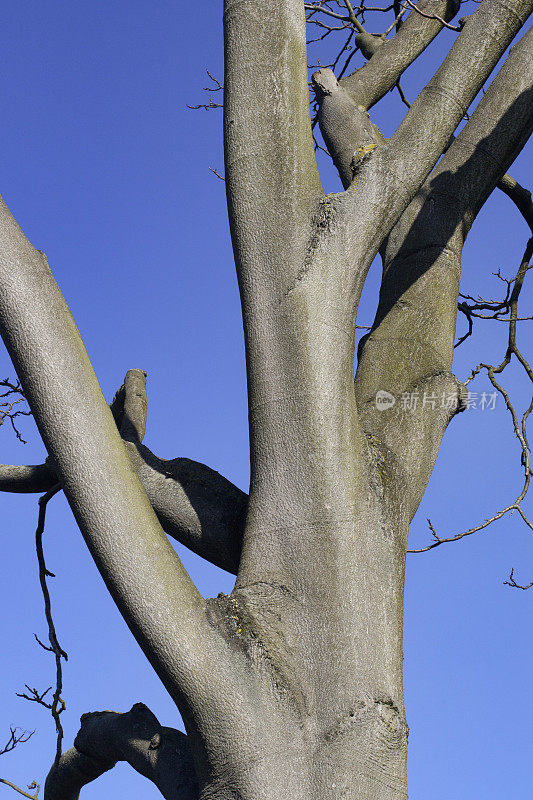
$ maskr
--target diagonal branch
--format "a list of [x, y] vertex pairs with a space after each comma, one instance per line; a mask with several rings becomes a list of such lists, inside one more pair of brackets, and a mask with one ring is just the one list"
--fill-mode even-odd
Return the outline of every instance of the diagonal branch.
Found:
[[[484, 0], [475, 13], [466, 20], [464, 27], [441, 66], [416, 99], [389, 143], [392, 169], [397, 180], [417, 188], [444, 150], [452, 134], [506, 49], [527, 19], [533, 9], [532, 0], [515, 0], [505, 3], [500, 0]], [[518, 48], [521, 54], [523, 68], [527, 70], [530, 54], [527, 42]], [[402, 176], [409, 176], [405, 182]]]
[[63, 754], [58, 763], [52, 767], [45, 783], [44, 800], [78, 800], [81, 788], [114, 767], [118, 761], [128, 762], [136, 771], [153, 782], [166, 800], [198, 800], [198, 789], [195, 771], [188, 745], [186, 735], [175, 729], [161, 726], [154, 714], [143, 703], [137, 703], [126, 714], [108, 711], [85, 714], [81, 717], [81, 726], [72, 748]]
[[[110, 410], [104, 399], [80, 336], [63, 297], [51, 275], [45, 256], [30, 244], [3, 202], [0, 209], [0, 329], [45, 444], [54, 461], [62, 487], [93, 558], [122, 615], [175, 702], [182, 702], [181, 688], [185, 683], [192, 691], [207, 683], [215, 691], [203, 659], [211, 647], [219, 647], [219, 640], [206, 619], [203, 600], [164, 534], [126, 452]], [[181, 622], [169, 626], [168, 619]]]
[[[419, 418], [403, 413], [399, 402], [403, 393], [417, 391], [423, 385], [428, 396], [434, 393], [431, 376], [440, 384], [442, 375], [451, 375], [462, 245], [477, 214], [499, 179], [524, 145], [533, 127], [533, 105], [531, 98], [533, 34], [530, 30], [514, 48], [469, 121], [402, 216], [388, 238], [382, 254], [384, 271], [378, 308], [372, 332], [361, 344], [356, 381], [356, 391], [364, 427], [372, 430], [397, 457], [405, 474], [410, 476], [411, 510], [414, 514], [432, 469], [440, 441], [447, 423], [453, 414], [443, 414], [439, 403], [439, 419], [433, 417], [431, 406], [426, 406]], [[392, 411], [379, 411], [374, 400], [378, 390], [385, 390], [398, 399]], [[391, 415], [398, 415], [393, 425]]]
[[[442, 153], [447, 148], [450, 138], [479, 89], [533, 8], [533, 0], [510, 0], [509, 5], [501, 6], [499, 0], [485, 0], [474, 15], [470, 17], [441, 67], [414, 103], [392, 138], [381, 144], [369, 137], [359, 142], [350, 163], [351, 179], [343, 178], [345, 186], [350, 179], [348, 190], [335, 198], [335, 206], [342, 207], [342, 218], [352, 233], [346, 260], [358, 265], [349, 277], [355, 301], [355, 308], [368, 269], [384, 240], [428, 175]], [[530, 38], [528, 34], [511, 52], [509, 59], [527, 73], [530, 62]], [[363, 129], [371, 124], [363, 120]]]
[[505, 174], [498, 183], [498, 188], [510, 198], [517, 208], [533, 233], [533, 205], [531, 192], [523, 187], [513, 178], [509, 175]]
[[[18, 786], [6, 779], [0, 777], [0, 783], [8, 786], [21, 796], [25, 797], [30, 799], [28, 800], [38, 800], [38, 794], [41, 786], [34, 781], [28, 785], [28, 792], [25, 791]], [[33, 794], [28, 793], [33, 790]]]
[[434, 17], [441, 16], [447, 22], [457, 14], [459, 7], [457, 0], [421, 0], [417, 7], [419, 11], [433, 16], [431, 20], [415, 12], [411, 12], [398, 31], [391, 39], [384, 42], [373, 54], [369, 61], [362, 67], [340, 81], [342, 87], [356, 104], [368, 110], [384, 96], [397, 82], [403, 73], [420, 55], [443, 28], [442, 23]]

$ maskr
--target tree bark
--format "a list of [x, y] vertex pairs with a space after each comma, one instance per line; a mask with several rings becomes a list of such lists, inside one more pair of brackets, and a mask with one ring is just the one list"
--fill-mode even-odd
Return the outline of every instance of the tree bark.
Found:
[[[85, 717], [73, 747], [50, 770], [44, 800], [75, 800], [82, 786], [122, 759], [153, 781], [168, 800], [396, 800], [406, 796], [407, 733], [402, 680], [403, 587], [408, 526], [428, 481], [444, 431], [454, 412], [442, 406], [414, 415], [375, 410], [375, 393], [382, 388], [397, 399], [406, 390], [453, 395], [460, 410], [464, 389], [451, 372], [461, 246], [476, 215], [533, 128], [531, 31], [515, 46], [472, 117], [450, 147], [450, 139], [483, 84], [533, 8], [532, 0], [486, 0], [465, 23], [448, 55], [390, 140], [383, 140], [366, 113], [442, 28], [442, 22], [411, 15], [395, 37], [375, 51], [367, 65], [339, 84], [330, 70], [315, 74], [320, 122], [346, 190], [325, 195], [320, 186], [309, 115], [304, 9], [300, 0], [226, 0], [224, 9], [225, 51], [224, 143], [229, 216], [243, 310], [249, 399], [251, 482], [248, 497], [208, 468], [183, 459], [162, 462], [142, 444], [146, 423], [145, 373], [131, 369], [110, 408], [103, 398], [77, 330], [42, 253], [30, 245], [4, 205], [0, 210], [0, 326], [51, 459], [47, 465], [0, 469], [0, 490], [37, 492], [58, 476], [90, 551], [121, 613], [182, 714], [188, 737], [162, 727], [144, 705], [122, 715], [106, 712]], [[209, 600], [200, 597], [163, 531], [238, 576], [232, 594]], [[385, 270], [376, 320], [362, 347], [354, 383], [355, 318], [367, 271], [380, 250]], [[451, 19], [457, 5], [430, 0], [420, 7]]]

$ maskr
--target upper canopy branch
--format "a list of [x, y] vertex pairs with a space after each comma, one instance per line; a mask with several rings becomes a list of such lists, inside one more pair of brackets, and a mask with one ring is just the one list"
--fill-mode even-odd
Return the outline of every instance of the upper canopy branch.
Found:
[[[414, 62], [444, 27], [437, 19], [430, 19], [412, 11], [394, 36], [380, 44], [365, 65], [340, 81], [342, 88], [347, 92], [354, 102], [368, 110], [376, 103], [393, 87], [410, 64]], [[421, 0], [417, 9], [428, 15], [440, 16], [447, 22], [457, 14], [459, 7], [458, 0]]]
[[440, 68], [419, 95], [389, 143], [392, 166], [398, 180], [415, 190], [445, 149], [450, 137], [500, 58], [533, 10], [532, 0], [510, 0], [506, 3], [496, 0], [484, 0], [473, 15], [468, 18], [461, 32]]
[[290, 249], [298, 228], [307, 217], [306, 212], [321, 192], [312, 138], [307, 78], [304, 4], [299, 0], [278, 0], [269, 4], [253, 0], [226, 0], [224, 14], [225, 51], [224, 110], [225, 175], [231, 228], [238, 269], [246, 275], [252, 270], [272, 270], [281, 266], [278, 248]]
[[[442, 376], [451, 371], [457, 309], [462, 246], [476, 216], [485, 201], [527, 140], [533, 129], [533, 30], [529, 30], [511, 51], [507, 59], [468, 122], [401, 217], [389, 236], [383, 252], [384, 274], [376, 320], [361, 349], [356, 380], [356, 390], [364, 424], [393, 451], [408, 475], [414, 513], [430, 476], [444, 430], [452, 414], [446, 414], [448, 398], [445, 388], [441, 388]], [[393, 425], [390, 412], [376, 410], [375, 395], [381, 389], [395, 395], [400, 406]], [[417, 394], [418, 410], [409, 401], [402, 407], [402, 393]]]
[[[354, 169], [354, 179], [349, 191], [354, 190], [353, 225], [361, 233], [355, 240], [359, 252], [353, 252], [365, 273], [388, 232], [396, 222], [445, 149], [453, 133], [475, 96], [533, 8], [533, 0], [510, 0], [505, 6], [498, 0], [484, 0], [474, 15], [470, 17], [440, 68], [420, 94], [392, 138], [359, 161]], [[353, 277], [354, 284], [361, 285], [361, 268]], [[360, 241], [364, 241], [364, 258], [362, 255]]]

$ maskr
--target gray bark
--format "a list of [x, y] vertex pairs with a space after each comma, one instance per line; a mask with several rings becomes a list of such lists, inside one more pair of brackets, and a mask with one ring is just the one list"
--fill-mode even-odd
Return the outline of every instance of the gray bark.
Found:
[[57, 764], [52, 767], [45, 784], [44, 800], [77, 800], [84, 785], [96, 779], [105, 772], [113, 768], [118, 761], [126, 761], [138, 772], [153, 782], [166, 800], [196, 800], [198, 796], [196, 776], [186, 736], [181, 732], [174, 729], [161, 726], [154, 714], [141, 703], [137, 703], [129, 712], [121, 714], [108, 711], [84, 714], [81, 719], [81, 726], [73, 747], [62, 755]]
[[[346, 190], [324, 196], [314, 156], [309, 111], [303, 2], [292, 0], [260, 5], [256, 0], [225, 0], [224, 144], [229, 217], [243, 309], [249, 400], [251, 483], [248, 497], [212, 470], [184, 459], [161, 461], [142, 444], [146, 423], [145, 374], [130, 370], [110, 409], [103, 398], [77, 330], [42, 253], [28, 242], [4, 205], [0, 210], [0, 326], [51, 459], [45, 466], [0, 468], [0, 490], [40, 491], [58, 477], [90, 551], [122, 615], [182, 714], [188, 737], [163, 728], [143, 706], [122, 715], [106, 712], [85, 718], [74, 745], [50, 771], [45, 800], [74, 800], [82, 787], [122, 758], [157, 784], [165, 798], [213, 800], [322, 800], [396, 800], [407, 795], [406, 770], [407, 737], [402, 678], [403, 583], [408, 526], [428, 481], [450, 414], [445, 408], [424, 414], [376, 413], [373, 403], [378, 388], [397, 396], [407, 389], [454, 394], [460, 406], [463, 389], [451, 371], [461, 247], [475, 216], [525, 142], [533, 126], [531, 31], [515, 46], [472, 117], [450, 147], [450, 140], [465, 112], [533, 8], [532, 0], [486, 0], [466, 21], [451, 50], [389, 141], [383, 139], [366, 114], [442, 28], [442, 23], [412, 14], [394, 38], [374, 51], [367, 65], [339, 84], [332, 73], [322, 69], [314, 78], [320, 101], [320, 123]], [[205, 601], [196, 590], [163, 532], [238, 575], [232, 595]], [[362, 346], [354, 384], [355, 317], [367, 271], [379, 250], [383, 256], [384, 274], [376, 321]], [[449, 19], [458, 11], [453, 3], [430, 0], [420, 7]]]
[[[162, 527], [167, 534], [210, 562], [236, 575], [240, 556], [242, 535], [247, 504], [247, 495], [216, 472], [204, 465], [186, 458], [162, 459], [153, 454], [142, 442], [146, 426], [147, 407], [146, 390], [146, 374], [140, 370], [128, 370], [124, 384], [117, 392], [110, 408], [128, 455]], [[60, 476], [50, 456], [44, 464], [28, 466], [16, 465], [0, 465], [0, 491], [23, 493], [45, 492], [57, 484]]]

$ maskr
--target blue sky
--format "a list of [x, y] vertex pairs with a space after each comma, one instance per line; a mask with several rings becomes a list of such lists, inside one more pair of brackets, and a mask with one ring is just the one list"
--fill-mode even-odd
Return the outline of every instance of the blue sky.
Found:
[[[149, 412], [146, 444], [161, 457], [187, 456], [208, 464], [245, 489], [249, 476], [242, 324], [226, 216], [224, 185], [208, 169], [223, 171], [220, 112], [189, 111], [185, 105], [204, 101], [205, 68], [222, 80], [221, 4], [150, 3], [139, 0], [75, 2], [21, 0], [4, 6], [0, 34], [0, 103], [3, 113], [0, 191], [30, 240], [46, 254], [78, 324], [106, 396], [110, 399], [129, 367], [148, 371]], [[502, 585], [512, 566], [521, 582], [533, 580], [532, 536], [517, 518], [507, 518], [482, 534], [408, 558], [405, 637], [406, 697], [410, 736], [409, 779], [412, 799], [453, 800], [530, 796], [531, 621], [532, 595]], [[65, 667], [65, 745], [70, 747], [83, 711], [104, 709], [127, 710], [135, 701], [144, 700], [166, 725], [180, 725], [177, 714], [110, 601], [61, 495], [51, 502], [45, 539], [47, 562], [57, 576], [51, 585], [58, 635], [70, 658]], [[46, 637], [33, 543], [37, 514], [36, 498], [4, 495], [1, 499], [0, 593], [3, 612], [3, 646], [0, 661], [0, 740], [11, 723], [37, 731], [29, 743], [0, 758], [0, 775], [21, 784], [43, 780], [54, 753], [53, 723], [45, 711], [14, 696], [27, 683], [44, 689], [53, 682], [53, 660], [34, 643], [33, 633]], [[412, 529], [413, 543], [427, 543], [427, 515], [443, 536], [471, 526], [514, 499], [521, 480], [519, 452], [501, 399], [493, 411], [472, 410], [457, 417], [450, 427], [427, 493]], [[510, 276], [523, 253], [528, 230], [506, 197], [492, 196], [465, 247], [463, 292], [492, 296], [501, 291], [494, 270]], [[503, 357], [506, 327], [501, 323], [480, 323], [477, 335], [459, 350], [455, 370], [463, 380], [476, 363]], [[123, 764], [83, 791], [86, 798], [160, 797], [149, 783]], [[30, 420], [22, 426], [29, 444], [19, 445], [6, 427], [0, 429], [3, 462], [37, 463], [46, 455]], [[232, 577], [179, 550], [198, 587], [207, 597], [232, 588]], [[422, 87], [456, 34], [444, 31], [422, 62], [405, 75], [404, 88], [411, 98]], [[388, 135], [404, 112], [398, 98], [390, 96], [372, 117]], [[371, 274], [358, 322], [371, 322], [378, 284], [378, 267]], [[531, 148], [522, 153], [511, 173], [525, 184], [532, 185]], [[520, 408], [530, 401], [519, 371], [510, 372], [510, 385]], [[327, 190], [339, 187], [332, 170], [321, 160]], [[13, 375], [6, 353], [0, 355], [0, 375]], [[524, 346], [532, 338], [526, 321], [518, 333]], [[486, 378], [479, 378], [473, 391], [488, 390]], [[531, 309], [531, 292], [524, 291], [523, 309]]]

